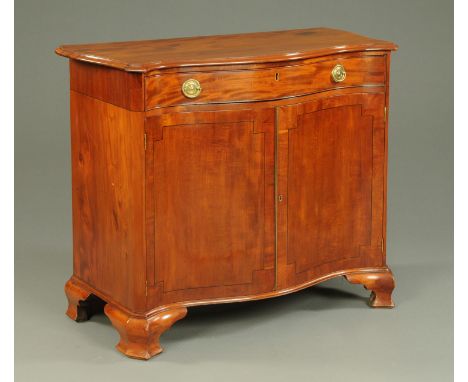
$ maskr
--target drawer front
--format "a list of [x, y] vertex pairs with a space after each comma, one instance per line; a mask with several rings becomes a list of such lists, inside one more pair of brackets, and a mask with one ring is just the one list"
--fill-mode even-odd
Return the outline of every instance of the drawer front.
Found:
[[[253, 70], [234, 70], [203, 72], [174, 73], [151, 76], [146, 78], [146, 109], [178, 105], [260, 101], [299, 96], [326, 90], [366, 85], [383, 85], [385, 81], [385, 56], [365, 56], [327, 59], [323, 61], [299, 65]], [[192, 98], [185, 95], [182, 90], [184, 83], [192, 79], [197, 80], [201, 88], [200, 93]], [[340, 64], [346, 73], [344, 80], [342, 72], [335, 70], [335, 79], [332, 72]]]

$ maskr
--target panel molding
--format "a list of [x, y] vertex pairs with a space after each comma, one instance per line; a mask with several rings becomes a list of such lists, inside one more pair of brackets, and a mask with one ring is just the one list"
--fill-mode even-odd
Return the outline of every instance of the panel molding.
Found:
[[[271, 146], [273, 142], [273, 108], [268, 110], [224, 111], [191, 113], [187, 114], [183, 113], [165, 114], [147, 119], [146, 124], [147, 143], [146, 160], [147, 188], [146, 186], [147, 216], [146, 220], [147, 228], [147, 268], [148, 292], [148, 304], [154, 306], [155, 302], [159, 304], [180, 300], [183, 296], [198, 295], [214, 296], [229, 295], [238, 295], [240, 290], [244, 290], [248, 295], [272, 289], [273, 281], [271, 276], [273, 272], [272, 238], [268, 238], [274, 225], [269, 221], [273, 216], [269, 206], [273, 206], [273, 198], [269, 191], [273, 186], [273, 170], [272, 165], [273, 151]], [[155, 250], [156, 245], [155, 238], [155, 203], [156, 192], [155, 179], [155, 166], [157, 147], [165, 139], [168, 129], [176, 129], [197, 124], [206, 126], [219, 125], [229, 125], [250, 124], [248, 128], [252, 136], [262, 141], [251, 145], [260, 145], [263, 151], [262, 160], [263, 215], [264, 237], [261, 251], [258, 256], [261, 264], [251, 271], [249, 279], [238, 283], [229, 280], [221, 285], [220, 284], [174, 289], [170, 289], [158, 270], [157, 256]]]
[[[292, 137], [291, 133], [293, 133], [299, 129], [305, 129], [304, 124], [304, 116], [310, 115], [330, 110], [346, 107], [358, 107], [360, 110], [360, 117], [363, 119], [369, 119], [371, 126], [371, 134], [373, 135], [374, 116], [366, 114], [366, 110], [364, 109], [363, 104], [351, 104], [347, 105], [337, 105], [309, 112], [305, 112], [298, 115], [296, 123], [293, 127], [288, 128], [288, 163], [291, 164], [290, 158], [291, 152], [291, 143]], [[361, 248], [369, 247], [373, 236], [371, 227], [369, 234], [367, 243], [358, 245], [358, 253], [343, 257], [343, 259], [350, 259], [362, 257]], [[315, 267], [336, 262], [338, 259], [334, 259], [327, 261], [320, 261], [314, 257], [306, 266], [309, 267]], [[294, 265], [296, 275], [304, 272], [308, 272], [308, 270], [298, 270], [297, 260], [289, 260], [289, 251], [288, 254], [287, 265]], [[374, 165], [372, 156], [371, 163], [371, 178], [373, 178], [373, 169]], [[288, 187], [287, 195], [289, 195], [289, 182]], [[287, 205], [288, 215], [290, 211]], [[372, 213], [372, 206], [371, 208], [371, 215]], [[372, 204], [372, 199], [370, 203]], [[302, 268], [304, 268], [303, 264]], [[289, 234], [288, 239], [289, 241]]]
[[[338, 95], [293, 105], [278, 107], [279, 113], [279, 166], [278, 183], [279, 193], [286, 195], [282, 205], [278, 209], [278, 284], [279, 289], [302, 283], [309, 279], [345, 268], [373, 266], [380, 266], [384, 265], [381, 240], [384, 240], [383, 221], [384, 216], [383, 193], [383, 184], [385, 145], [385, 130], [383, 110], [385, 99], [383, 93], [370, 94], [360, 93], [361, 94]], [[372, 138], [371, 187], [371, 224], [369, 236], [370, 240], [357, 246], [357, 253], [326, 261], [318, 257], [316, 261], [311, 261], [298, 267], [297, 259], [291, 258], [289, 251], [288, 222], [288, 199], [290, 155], [291, 142], [294, 132], [301, 128], [304, 118], [308, 115], [330, 109], [346, 107], [360, 106], [360, 118], [368, 118], [371, 125]]]

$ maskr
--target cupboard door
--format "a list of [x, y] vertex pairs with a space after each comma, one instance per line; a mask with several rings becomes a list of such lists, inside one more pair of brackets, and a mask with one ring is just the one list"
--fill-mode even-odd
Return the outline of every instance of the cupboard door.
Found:
[[384, 227], [384, 197], [386, 138], [384, 119], [385, 95], [378, 93], [361, 93], [321, 98], [315, 101], [278, 108], [278, 180], [277, 200], [278, 222], [278, 289], [303, 283], [335, 272], [353, 268], [382, 266], [384, 262], [383, 251]]
[[208, 300], [224, 297], [239, 296], [271, 291], [274, 285], [274, 127], [275, 116], [274, 109], [259, 110], [227, 110], [221, 111], [175, 112], [149, 118], [146, 126], [147, 140], [146, 158], [147, 252], [149, 297], [148, 304], [152, 307], [158, 304], [190, 300]]

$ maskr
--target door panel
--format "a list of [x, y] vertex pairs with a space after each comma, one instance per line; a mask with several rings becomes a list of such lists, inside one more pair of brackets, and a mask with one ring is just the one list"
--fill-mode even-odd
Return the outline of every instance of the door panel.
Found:
[[274, 277], [274, 109], [256, 111], [246, 110], [163, 114], [147, 122], [148, 143], [147, 152], [147, 204], [149, 213], [147, 217], [147, 231], [151, 230], [148, 243], [148, 273], [152, 299], [164, 303], [189, 299], [207, 299], [265, 292], [273, 289]]
[[295, 285], [336, 271], [361, 267], [382, 265], [384, 156], [385, 152], [384, 94], [354, 94], [325, 98], [307, 103], [278, 108], [279, 133], [278, 140], [278, 284], [279, 288]]

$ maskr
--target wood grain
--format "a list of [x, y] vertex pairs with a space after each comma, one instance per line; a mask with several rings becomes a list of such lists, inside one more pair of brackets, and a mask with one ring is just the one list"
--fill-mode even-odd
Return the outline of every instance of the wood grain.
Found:
[[248, 110], [166, 114], [147, 121], [147, 205], [149, 209], [147, 216], [149, 222], [147, 238], [150, 269], [147, 273], [156, 277], [148, 280], [150, 286], [155, 286], [155, 290], [150, 290], [150, 305], [203, 297], [208, 298], [259, 293], [272, 289], [274, 281], [274, 207], [273, 199], [274, 177], [274, 113], [273, 109], [256, 111]]
[[144, 114], [137, 112], [131, 112], [78, 93], [71, 91], [72, 180], [74, 273], [78, 278], [109, 295], [128, 308], [138, 312], [144, 311], [146, 307], [145, 294], [146, 271], [145, 256], [144, 205]]
[[285, 61], [285, 62], [340, 53], [361, 51], [394, 50], [398, 47], [392, 42], [375, 39], [336, 29], [321, 28], [304, 29], [255, 33], [192, 37], [169, 39], [90, 44], [70, 45], [63, 45], [56, 48], [56, 53], [65, 57], [134, 72], [150, 72], [154, 70], [178, 67], [236, 64], [248, 64]]
[[[177, 74], [164, 74], [146, 77], [146, 108], [164, 107], [176, 105], [212, 103], [245, 102], [293, 97], [310, 94], [316, 92], [340, 88], [375, 85], [383, 86], [385, 82], [385, 56], [363, 55], [350, 54], [327, 58], [293, 66], [275, 67], [267, 69], [199, 72], [190, 72]], [[198, 80], [202, 88], [201, 94], [193, 99], [185, 97], [181, 91], [182, 85], [185, 81], [192, 78]], [[336, 64], [341, 64], [345, 67], [347, 74], [346, 79], [339, 83], [334, 82], [331, 76], [331, 72]]]
[[281, 107], [278, 112], [278, 194], [282, 199], [278, 204], [278, 284], [281, 289], [345, 268], [375, 267], [384, 266], [382, 241], [384, 237], [383, 226], [383, 177], [385, 152], [384, 93], [354, 94], [329, 97], [323, 96], [316, 101]]
[[117, 69], [94, 65], [76, 60], [70, 60], [70, 89], [77, 92], [132, 111], [144, 111], [144, 98], [143, 75], [135, 73], [128, 73]]

